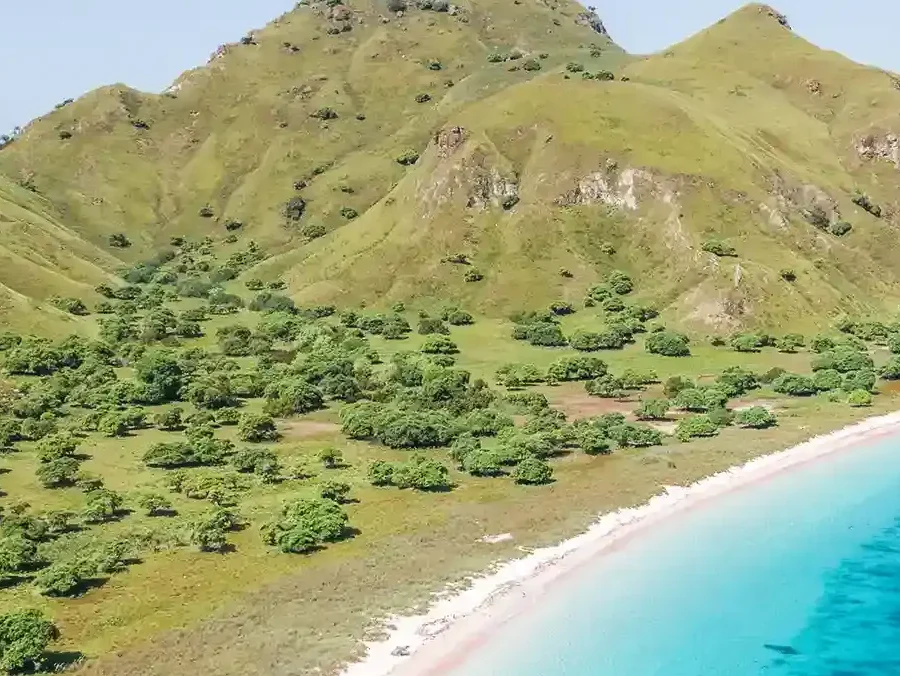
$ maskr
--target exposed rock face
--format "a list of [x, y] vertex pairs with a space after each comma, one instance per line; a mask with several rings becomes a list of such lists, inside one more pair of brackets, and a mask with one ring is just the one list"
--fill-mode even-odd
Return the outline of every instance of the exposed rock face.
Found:
[[482, 210], [490, 206], [499, 206], [508, 210], [518, 202], [518, 182], [516, 178], [505, 177], [495, 168], [476, 172], [471, 181], [471, 188], [466, 207]]
[[463, 144], [468, 135], [466, 131], [463, 127], [453, 126], [440, 131], [434, 136], [433, 141], [437, 148], [439, 156], [442, 158], [448, 158], [459, 146]]
[[764, 12], [776, 20], [779, 24], [788, 29], [793, 30], [786, 15], [769, 6], [763, 5], [760, 8], [760, 12]]
[[455, 202], [468, 209], [484, 210], [489, 207], [512, 208], [519, 200], [519, 180], [515, 172], [504, 168], [505, 161], [493, 148], [473, 144], [466, 146], [469, 134], [465, 128], [457, 126], [443, 128], [432, 139], [433, 151], [441, 161], [435, 171], [418, 190], [419, 198], [431, 210], [447, 202]]
[[886, 133], [881, 135], [869, 134], [863, 137], [857, 142], [856, 151], [860, 158], [867, 160], [883, 160], [892, 162], [900, 170], [900, 138], [896, 135], [892, 133]]
[[602, 21], [595, 11], [587, 11], [578, 14], [575, 20], [577, 24], [588, 26], [597, 33], [604, 36], [609, 37], [609, 34]]

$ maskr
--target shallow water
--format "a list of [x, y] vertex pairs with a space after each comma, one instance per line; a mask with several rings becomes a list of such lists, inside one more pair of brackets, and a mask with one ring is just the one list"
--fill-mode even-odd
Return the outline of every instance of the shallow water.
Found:
[[661, 522], [558, 582], [527, 609], [496, 631], [458, 667], [444, 672], [451, 676], [707, 676], [867, 676], [900, 675], [900, 438], [892, 438], [838, 453], [716, 498]]

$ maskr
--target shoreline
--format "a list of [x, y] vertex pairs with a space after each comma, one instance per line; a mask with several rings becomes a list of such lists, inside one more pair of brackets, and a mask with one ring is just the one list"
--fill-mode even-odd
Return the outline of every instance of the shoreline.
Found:
[[871, 417], [829, 433], [814, 437], [793, 447], [760, 456], [742, 464], [704, 478], [688, 486], [664, 486], [661, 492], [642, 505], [599, 515], [596, 521], [583, 532], [552, 546], [537, 549], [522, 557], [498, 563], [481, 573], [467, 579], [469, 586], [461, 591], [450, 587], [435, 594], [427, 609], [419, 614], [406, 616], [398, 615], [383, 618], [377, 623], [388, 632], [385, 639], [365, 643], [366, 655], [340, 672], [342, 676], [430, 676], [440, 674], [465, 662], [474, 648], [488, 640], [495, 629], [522, 612], [541, 597], [550, 585], [657, 522], [715, 497], [874, 439], [900, 432], [900, 411]]

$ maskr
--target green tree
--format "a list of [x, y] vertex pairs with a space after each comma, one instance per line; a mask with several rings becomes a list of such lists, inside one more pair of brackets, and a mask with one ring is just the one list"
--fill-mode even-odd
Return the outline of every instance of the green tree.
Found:
[[341, 451], [333, 447], [327, 447], [318, 452], [318, 458], [325, 469], [334, 469], [340, 467], [343, 463], [343, 455]]
[[673, 357], [681, 357], [690, 355], [689, 339], [685, 335], [669, 331], [662, 331], [649, 335], [645, 344], [646, 349], [649, 353]]
[[892, 357], [881, 367], [880, 372], [881, 377], [886, 380], [900, 380], [900, 357], [895, 356]]
[[763, 406], [754, 406], [737, 412], [735, 419], [736, 424], [742, 427], [757, 429], [763, 429], [772, 427], [777, 424], [777, 420], [776, 416]]
[[592, 456], [609, 454], [611, 451], [610, 443], [603, 430], [594, 426], [584, 426], [576, 433], [576, 439], [579, 447], [585, 453]]
[[367, 472], [367, 477], [370, 483], [374, 486], [390, 486], [393, 482], [393, 474], [394, 468], [392, 464], [388, 462], [380, 460], [375, 460], [370, 463]]
[[512, 476], [515, 482], [519, 484], [536, 485], [549, 483], [552, 480], [553, 472], [552, 468], [544, 461], [538, 458], [527, 456], [520, 461], [513, 470]]
[[145, 511], [147, 515], [152, 517], [159, 516], [169, 515], [173, 513], [172, 504], [168, 498], [158, 493], [150, 493], [141, 496], [138, 501], [138, 506]]
[[49, 644], [59, 638], [59, 632], [55, 625], [36, 609], [28, 609], [19, 611], [10, 612], [0, 616], [0, 669], [7, 672], [17, 672], [27, 668], [34, 669], [38, 667]]
[[450, 489], [449, 473], [446, 467], [436, 460], [427, 459], [422, 456], [415, 456], [411, 461], [395, 466], [393, 477], [393, 484], [401, 489], [410, 488], [423, 491], [438, 491]]
[[276, 441], [280, 438], [280, 434], [272, 417], [267, 415], [252, 414], [248, 413], [243, 415], [238, 426], [238, 438], [244, 441], [254, 443]]
[[860, 389], [851, 392], [848, 397], [848, 402], [850, 406], [857, 407], [867, 407], [872, 405], [873, 397], [869, 391]]
[[282, 381], [274, 383], [267, 388], [265, 393], [266, 401], [264, 407], [264, 412], [273, 416], [285, 417], [295, 414], [301, 414], [316, 410], [322, 407], [324, 403], [322, 392], [316, 387], [303, 380]]
[[227, 533], [229, 529], [220, 517], [218, 511], [197, 518], [192, 524], [189, 537], [191, 543], [202, 552], [215, 552], [222, 553], [228, 550]]
[[341, 506], [332, 500], [319, 498], [315, 499], [300, 499], [284, 505], [279, 519], [264, 526], [262, 532], [265, 543], [276, 547], [286, 553], [307, 553], [329, 542], [334, 542], [347, 536], [348, 516]]
[[716, 436], [719, 432], [719, 427], [706, 415], [692, 415], [681, 419], [676, 426], [675, 436], [682, 441], [687, 441], [692, 438], [697, 437], [707, 437]]
[[49, 462], [63, 458], [70, 458], [74, 456], [79, 445], [79, 440], [67, 433], [55, 433], [45, 437], [38, 442], [37, 447], [38, 459], [43, 463]]
[[87, 495], [86, 505], [82, 511], [82, 516], [85, 521], [89, 523], [102, 523], [116, 518], [120, 513], [124, 503], [123, 497], [110, 489], [101, 489], [90, 491]]
[[183, 409], [179, 407], [174, 407], [158, 413], [154, 417], [154, 422], [159, 429], [166, 431], [177, 431], [183, 428]]
[[818, 391], [815, 382], [809, 377], [796, 374], [786, 373], [777, 378], [772, 384], [773, 389], [779, 393], [794, 396], [809, 396], [814, 394]]
[[457, 354], [459, 351], [455, 343], [447, 337], [442, 335], [437, 335], [425, 341], [421, 349], [422, 352], [428, 354]]
[[825, 391], [840, 389], [842, 385], [843, 381], [842, 375], [837, 370], [831, 369], [819, 370], [814, 372], [813, 379], [814, 384], [817, 390], [824, 392]]
[[68, 561], [60, 563], [56, 563], [40, 571], [35, 577], [33, 582], [39, 593], [44, 596], [61, 597], [72, 595], [82, 588], [86, 580], [88, 572], [82, 561]]
[[182, 368], [175, 354], [169, 351], [161, 351], [155, 350], [145, 354], [138, 363], [136, 370], [136, 374], [139, 380], [147, 384], [151, 394], [151, 401], [156, 404], [177, 399], [184, 382]]
[[665, 420], [670, 406], [669, 400], [665, 399], [643, 399], [635, 413], [636, 417], [640, 420]]
[[844, 374], [842, 389], [847, 392], [852, 392], [860, 390], [869, 391], [873, 390], [877, 379], [875, 373], [871, 370], [864, 370], [852, 371]]
[[56, 488], [68, 486], [74, 484], [80, 467], [80, 463], [77, 459], [70, 457], [61, 457], [41, 464], [36, 471], [36, 475], [43, 487], [50, 488]]
[[333, 501], [339, 504], [347, 502], [352, 487], [347, 482], [335, 480], [329, 480], [321, 484], [320, 489], [320, 496], [324, 499]]

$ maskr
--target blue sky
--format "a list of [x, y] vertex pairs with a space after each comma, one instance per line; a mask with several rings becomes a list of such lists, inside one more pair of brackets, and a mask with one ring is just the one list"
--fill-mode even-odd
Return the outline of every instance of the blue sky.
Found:
[[[136, 3], [119, 0], [31, 0], [20, 2], [9, 1], [3, 11], [4, 36], [0, 43], [0, 63], [4, 64], [3, 85], [0, 89], [0, 131], [7, 130], [51, 109], [55, 103], [105, 84], [123, 82], [146, 91], [161, 91], [184, 70], [202, 64], [219, 44], [234, 40], [294, 6], [292, 0], [160, 0], [149, 3]], [[895, 31], [900, 22], [900, 4], [895, 0], [781, 0], [776, 7], [787, 14], [797, 32], [823, 47], [838, 50], [856, 60], [900, 71], [900, 51], [895, 48]], [[650, 53], [664, 48], [707, 26], [742, 5], [741, 0], [593, 0], [614, 39], [632, 53]]]

